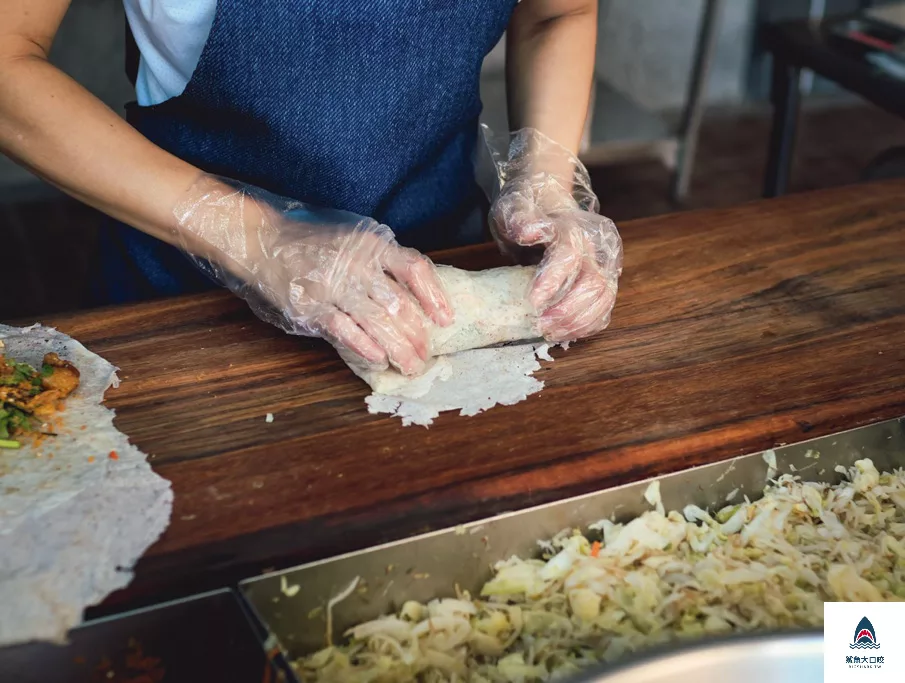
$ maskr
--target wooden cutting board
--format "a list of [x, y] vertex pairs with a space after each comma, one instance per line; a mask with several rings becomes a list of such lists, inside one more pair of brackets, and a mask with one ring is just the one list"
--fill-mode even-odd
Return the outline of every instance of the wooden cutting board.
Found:
[[[241, 301], [219, 292], [61, 317], [48, 320], [121, 368], [122, 387], [108, 392], [108, 403], [118, 411], [117, 426], [152, 457], [155, 470], [172, 481], [176, 497], [171, 527], [139, 564], [134, 586], [109, 601], [109, 609], [218, 586], [271, 567], [286, 566], [497, 513], [898, 416], [905, 414], [905, 182], [890, 182], [799, 195], [722, 210], [683, 213], [622, 224], [626, 266], [611, 329], [595, 339], [577, 344], [537, 375], [547, 383], [545, 390], [524, 402], [465, 419], [446, 413], [429, 429], [401, 426], [399, 419], [367, 414], [363, 401], [367, 391], [325, 343], [287, 336], [254, 318]], [[480, 269], [503, 263], [491, 245], [440, 254], [438, 261]]]

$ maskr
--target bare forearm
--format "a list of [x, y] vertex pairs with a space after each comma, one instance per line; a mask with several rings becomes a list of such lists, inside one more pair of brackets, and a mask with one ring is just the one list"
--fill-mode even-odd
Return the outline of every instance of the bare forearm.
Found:
[[24, 47], [15, 54], [0, 54], [0, 151], [74, 197], [150, 234], [169, 242], [176, 242], [173, 208], [200, 173], [197, 169], [152, 144], [90, 93], [48, 62], [36, 47], [33, 54], [21, 54], [29, 49]]
[[597, 0], [523, 0], [513, 13], [507, 38], [507, 85], [510, 129], [515, 130], [526, 127], [536, 128], [574, 153], [578, 152], [587, 114], [594, 68], [597, 21]]

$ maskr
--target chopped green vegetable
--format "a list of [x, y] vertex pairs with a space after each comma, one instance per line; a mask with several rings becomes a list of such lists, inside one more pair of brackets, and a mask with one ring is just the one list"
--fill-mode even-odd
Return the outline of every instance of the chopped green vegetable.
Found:
[[30, 365], [0, 356], [0, 406], [0, 439], [9, 441], [17, 446], [4, 446], [8, 448], [18, 447], [18, 442], [11, 441], [10, 437], [17, 432], [24, 431], [29, 431], [39, 428], [39, 422], [18, 401], [24, 402], [40, 393], [42, 389], [40, 374]]
[[25, 431], [37, 428], [37, 421], [30, 415], [21, 409], [4, 403], [4, 407], [0, 409], [0, 439], [7, 439], [16, 431]]
[[[39, 432], [55, 411], [59, 410], [61, 401], [79, 387], [79, 371], [73, 364], [60, 358], [56, 353], [51, 352], [44, 355], [41, 369], [37, 370], [26, 363], [15, 361], [0, 354], [0, 439], [18, 445], [15, 437], [26, 432]], [[43, 435], [55, 435], [45, 429]], [[14, 447], [7, 444], [6, 448]]]
[[719, 511], [715, 516], [715, 518], [719, 523], [724, 524], [729, 521], [732, 517], [742, 506], [740, 505], [735, 505], [733, 506], [728, 506]]
[[15, 386], [23, 382], [32, 380], [37, 371], [26, 363], [20, 363], [13, 360], [4, 358], [1, 362], [13, 371], [9, 373], [5, 372], [0, 373], [0, 386]]
[[20, 447], [20, 443], [17, 441], [4, 439], [0, 439], [0, 448], [9, 449], [16, 449]]

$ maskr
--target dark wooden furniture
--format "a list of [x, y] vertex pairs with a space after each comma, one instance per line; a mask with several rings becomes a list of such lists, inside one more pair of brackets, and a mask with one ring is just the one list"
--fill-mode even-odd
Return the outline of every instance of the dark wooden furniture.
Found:
[[[524, 402], [466, 419], [446, 413], [429, 429], [401, 426], [399, 419], [367, 414], [363, 401], [367, 389], [323, 342], [287, 336], [254, 318], [241, 301], [221, 292], [48, 319], [121, 368], [122, 386], [108, 392], [108, 404], [117, 410], [116, 425], [150, 456], [156, 471], [173, 482], [175, 504], [170, 528], [139, 563], [132, 587], [108, 600], [107, 610], [215, 587], [261, 571], [357, 549], [420, 532], [869, 423], [905, 414], [905, 182], [893, 181], [798, 195], [727, 209], [685, 213], [624, 223], [625, 271], [611, 329], [594, 339], [578, 343], [539, 374], [547, 388]], [[442, 254], [438, 260], [474, 269], [502, 262], [490, 245]]]
[[766, 25], [762, 31], [762, 42], [773, 58], [771, 89], [771, 99], [774, 107], [773, 120], [763, 194], [767, 197], [775, 197], [786, 192], [790, 176], [800, 101], [800, 78], [802, 69], [808, 69], [898, 116], [905, 117], [905, 82], [887, 75], [851, 50], [847, 50], [832, 38], [825, 23], [799, 20]]

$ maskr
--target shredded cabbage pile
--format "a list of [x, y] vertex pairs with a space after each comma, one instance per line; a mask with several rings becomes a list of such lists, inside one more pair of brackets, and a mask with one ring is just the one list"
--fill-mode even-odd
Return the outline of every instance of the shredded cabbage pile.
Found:
[[475, 600], [464, 592], [455, 599], [436, 599], [426, 605], [408, 601], [398, 613], [358, 625], [347, 632], [348, 644], [328, 647], [294, 664], [303, 681], [354, 683], [419, 681], [488, 683], [560, 680], [596, 663], [677, 638], [691, 638], [732, 631], [821, 626], [824, 601], [905, 601], [905, 470], [880, 475], [870, 460], [860, 460], [846, 473], [850, 479], [837, 486], [802, 481], [786, 474], [765, 490], [764, 498], [727, 506], [713, 515], [693, 505], [664, 515], [656, 486], [648, 490], [648, 501], [657, 508], [624, 525], [605, 520], [591, 526], [590, 537], [602, 533], [602, 543], [594, 543], [579, 531], [565, 532], [542, 544], [544, 559], [511, 558], [496, 565], [494, 575]]

